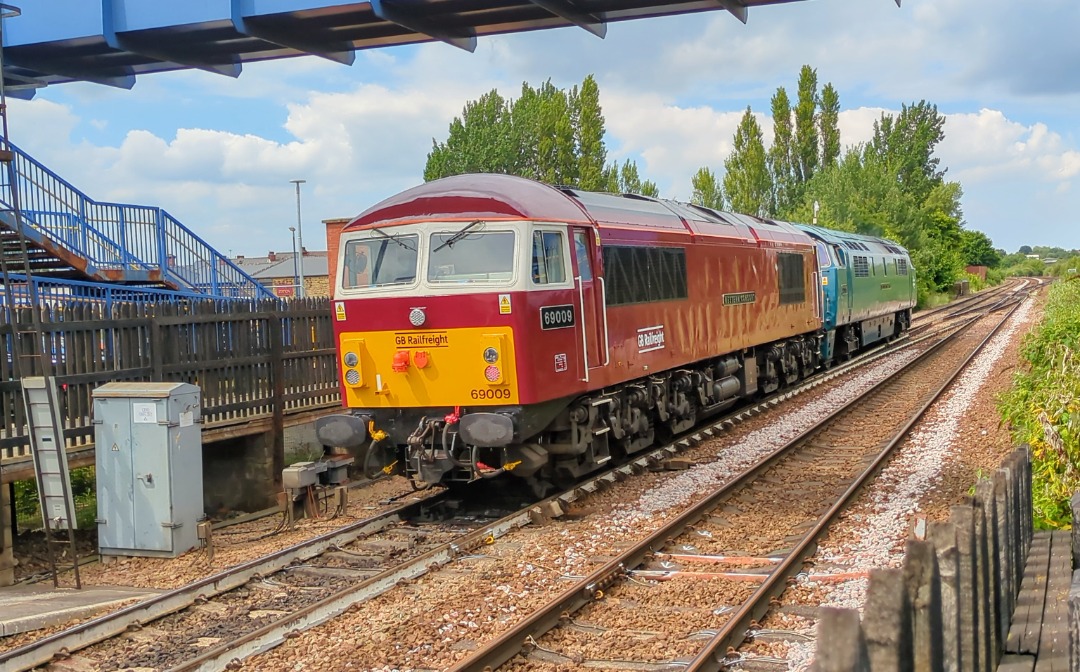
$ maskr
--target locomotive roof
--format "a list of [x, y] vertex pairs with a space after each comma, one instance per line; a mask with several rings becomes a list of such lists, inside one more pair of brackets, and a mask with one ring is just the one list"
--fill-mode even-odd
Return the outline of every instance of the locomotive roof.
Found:
[[401, 224], [421, 220], [520, 219], [595, 224], [601, 227], [625, 227], [688, 233], [706, 236], [718, 236], [791, 242], [810, 243], [805, 234], [788, 223], [762, 219], [666, 200], [630, 194], [610, 194], [555, 187], [524, 178], [502, 174], [465, 174], [428, 182], [388, 198], [365, 211], [350, 222], [344, 231], [377, 224]]
[[885, 254], [889, 253], [904, 256], [908, 256], [907, 250], [897, 243], [888, 239], [849, 232], [830, 229], [812, 225], [796, 224], [797, 228], [803, 230], [822, 241], [840, 245], [849, 249], [867, 251]]

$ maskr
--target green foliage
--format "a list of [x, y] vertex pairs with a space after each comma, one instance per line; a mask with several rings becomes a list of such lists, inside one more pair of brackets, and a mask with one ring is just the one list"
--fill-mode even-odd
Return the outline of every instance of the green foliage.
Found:
[[734, 150], [725, 162], [726, 172], [723, 183], [723, 190], [734, 211], [754, 215], [763, 215], [767, 213], [771, 195], [771, 184], [767, 168], [761, 128], [748, 105], [734, 137]]
[[1080, 255], [1063, 258], [1046, 269], [1050, 275], [1058, 277], [1075, 277], [1080, 270]]
[[[80, 529], [94, 529], [97, 513], [95, 467], [89, 466], [76, 468], [70, 471], [71, 488], [75, 506], [77, 523]], [[41, 526], [41, 514], [36, 480], [15, 481], [15, 498], [14, 505], [17, 516], [24, 526]]]
[[918, 201], [926, 198], [934, 187], [943, 182], [945, 170], [939, 170], [940, 159], [933, 156], [935, 148], [944, 138], [944, 116], [938, 113], [936, 105], [921, 101], [910, 106], [905, 104], [897, 118], [883, 113], [880, 120], [874, 124], [874, 135], [869, 147], [888, 164], [906, 192], [912, 194]]
[[606, 165], [607, 152], [604, 143], [604, 119], [599, 101], [599, 88], [591, 74], [569, 91], [556, 88], [550, 80], [535, 88], [524, 82], [517, 100], [505, 100], [495, 89], [465, 104], [462, 114], [451, 122], [446, 140], [442, 142], [435, 140], [424, 169], [425, 181], [466, 173], [502, 173], [516, 175], [552, 184], [568, 185], [588, 190], [602, 190], [658, 196], [656, 183], [639, 178], [636, 164], [628, 161], [622, 165]]
[[1013, 388], [999, 398], [999, 410], [1017, 443], [1025, 443], [1031, 446], [1033, 459], [1033, 504], [1036, 525], [1041, 528], [1062, 528], [1068, 526], [1070, 519], [1069, 499], [1080, 487], [1080, 281], [1070, 280], [1053, 284], [1049, 290], [1044, 317], [1039, 326], [1025, 338], [1021, 353], [1026, 366], [1015, 375]]
[[771, 210], [772, 214], [780, 216], [789, 212], [795, 200], [795, 179], [793, 163], [793, 142], [792, 112], [789, 98], [784, 88], [779, 86], [771, 101], [771, 108], [774, 127], [774, 136], [773, 143], [767, 152], [767, 162], [772, 184], [772, 197]]
[[822, 91], [820, 103], [820, 114], [819, 118], [821, 145], [821, 158], [820, 167], [825, 168], [833, 166], [839, 158], [841, 149], [840, 134], [838, 122], [840, 107], [839, 94], [831, 83], [827, 83]]
[[701, 167], [692, 178], [692, 191], [691, 202], [695, 204], [716, 209], [722, 209], [724, 205], [724, 198], [722, 188], [713, 172], [706, 167]]
[[817, 119], [817, 75], [816, 70], [805, 64], [800, 71], [798, 83], [797, 100], [794, 111], [795, 121], [795, 134], [793, 163], [797, 184], [802, 185], [809, 181], [817, 171], [820, 153], [818, 143], [819, 139]]
[[979, 231], [971, 230], [961, 231], [961, 254], [966, 265], [985, 266], [989, 268], [996, 268], [1001, 261], [1001, 256], [993, 247], [991, 239], [985, 234]]

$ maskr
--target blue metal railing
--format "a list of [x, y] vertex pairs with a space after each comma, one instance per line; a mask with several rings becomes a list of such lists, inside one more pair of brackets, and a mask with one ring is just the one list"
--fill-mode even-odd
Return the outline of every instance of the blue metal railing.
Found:
[[[210, 298], [204, 293], [143, 287], [135, 287], [110, 283], [99, 283], [32, 276], [31, 280], [36, 288], [40, 304], [46, 305], [70, 305], [76, 303], [103, 304], [108, 310], [118, 303], [172, 302], [185, 300], [204, 301]], [[26, 275], [13, 273], [8, 275], [11, 281], [10, 288], [14, 306], [30, 306], [32, 302]], [[4, 306], [6, 302], [5, 293], [0, 291], [0, 306]]]
[[[274, 298], [273, 293], [213, 248], [161, 208], [100, 202], [91, 199], [14, 145], [8, 144], [13, 151], [18, 193], [24, 222], [35, 232], [87, 261], [87, 273], [142, 280], [149, 272], [160, 269], [163, 279], [181, 289], [198, 292], [207, 297], [236, 298]], [[10, 189], [0, 190], [0, 206], [11, 210]], [[0, 171], [2, 180], [7, 181], [6, 171]]]

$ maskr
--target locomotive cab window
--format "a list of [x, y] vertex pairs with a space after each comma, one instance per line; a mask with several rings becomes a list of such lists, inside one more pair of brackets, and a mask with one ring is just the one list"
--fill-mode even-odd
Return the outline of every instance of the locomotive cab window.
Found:
[[347, 241], [345, 249], [342, 278], [342, 286], [347, 289], [354, 288], [365, 288], [414, 283], [416, 279], [418, 239], [417, 234], [391, 234], [375, 229], [371, 236], [363, 239]]
[[829, 255], [828, 248], [822, 243], [817, 243], [816, 246], [818, 264], [820, 268], [826, 268], [831, 267], [833, 263]]
[[431, 234], [429, 242], [430, 250], [428, 261], [427, 278], [429, 282], [469, 283], [474, 282], [510, 282], [513, 277], [515, 232], [509, 231], [482, 231], [483, 223], [474, 222], [456, 230], [435, 232]]
[[566, 282], [566, 255], [563, 232], [557, 231], [534, 231], [533, 238], [531, 266], [532, 280], [534, 284], [559, 284]]

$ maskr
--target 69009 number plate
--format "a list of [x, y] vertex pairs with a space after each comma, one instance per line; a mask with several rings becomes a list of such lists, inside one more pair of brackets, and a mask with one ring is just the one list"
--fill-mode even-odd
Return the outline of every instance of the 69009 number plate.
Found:
[[572, 327], [575, 325], [575, 313], [573, 304], [541, 307], [540, 312], [541, 324], [542, 330], [548, 330]]

